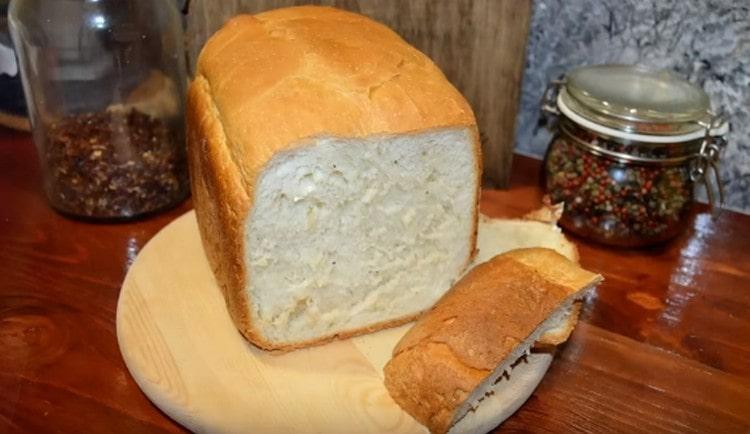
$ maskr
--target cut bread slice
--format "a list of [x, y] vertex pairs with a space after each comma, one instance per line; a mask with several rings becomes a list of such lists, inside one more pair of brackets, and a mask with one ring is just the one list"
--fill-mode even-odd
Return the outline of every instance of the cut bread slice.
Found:
[[576, 309], [574, 303], [601, 280], [601, 276], [581, 269], [578, 265], [552, 250], [543, 248], [514, 249], [477, 266], [459, 281], [398, 343], [385, 369], [385, 384], [392, 397], [402, 408], [435, 433], [444, 433], [454, 428], [460, 433], [461, 421], [475, 410], [494, 386], [503, 387], [498, 381], [540, 339], [555, 344], [569, 334], [571, 313]]
[[579, 256], [576, 246], [568, 240], [556, 224], [556, 220], [548, 221], [541, 221], [529, 218], [517, 219], [502, 219], [490, 218], [480, 213], [481, 236], [477, 240], [477, 254], [474, 260], [474, 264], [479, 264], [490, 259], [500, 252], [508, 251], [512, 249], [534, 247], [544, 247], [554, 250], [573, 262], [578, 262]]
[[[523, 377], [533, 351], [535, 357], [542, 353], [548, 354], [551, 359], [554, 355], [556, 345], [567, 340], [577, 321], [577, 312], [572, 312], [580, 309], [581, 301], [575, 301], [568, 307], [563, 306], [534, 331], [533, 335], [540, 335], [535, 343], [531, 337], [524, 341], [514, 353], [522, 354], [513, 361], [514, 354], [509, 356], [495, 369], [491, 375], [476, 388], [464, 406], [457, 411], [456, 420], [449, 430], [448, 434], [481, 434], [488, 433], [511, 415], [519, 406], [509, 406], [507, 398], [495, 399], [496, 396], [508, 396], [509, 392], [505, 389], [517, 390], [519, 394], [523, 393], [525, 386], [517, 384], [519, 380], [529, 380]], [[533, 343], [533, 348], [529, 348], [529, 343]]]

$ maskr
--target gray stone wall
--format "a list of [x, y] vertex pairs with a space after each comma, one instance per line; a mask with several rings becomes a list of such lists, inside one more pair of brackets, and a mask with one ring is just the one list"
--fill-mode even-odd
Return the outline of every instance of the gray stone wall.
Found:
[[728, 208], [750, 212], [750, 0], [535, 0], [527, 52], [527, 62], [523, 85], [521, 105], [518, 121], [516, 149], [521, 152], [541, 156], [545, 152], [550, 134], [539, 118], [539, 101], [547, 82], [575, 66], [605, 63], [640, 63], [655, 67], [671, 69], [703, 87], [711, 97], [714, 108], [722, 108], [729, 116], [732, 126], [728, 146], [722, 158], [722, 174]]

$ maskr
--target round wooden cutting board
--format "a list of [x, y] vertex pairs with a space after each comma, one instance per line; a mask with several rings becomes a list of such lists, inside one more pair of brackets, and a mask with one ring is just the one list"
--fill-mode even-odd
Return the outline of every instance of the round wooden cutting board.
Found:
[[[194, 212], [190, 212], [175, 220], [156, 235], [142, 250], [127, 274], [120, 295], [117, 312], [117, 337], [125, 363], [139, 386], [158, 408], [190, 430], [200, 432], [255, 433], [427, 433], [425, 429], [395, 404], [384, 387], [382, 370], [394, 346], [411, 325], [283, 354], [276, 354], [260, 350], [245, 341], [232, 324], [202, 248]], [[475, 418], [482, 429], [494, 426], [512, 414], [531, 394], [544, 375], [552, 359], [549, 354], [533, 354], [511, 372], [513, 381], [489, 398], [502, 404], [503, 414], [481, 415], [481, 405]], [[523, 245], [536, 238], [519, 236], [525, 225], [513, 228], [513, 237], [507, 237], [483, 221], [479, 229], [480, 256], [485, 257]], [[551, 246], [556, 245], [555, 236], [562, 237], [553, 225], [544, 225], [550, 229]]]

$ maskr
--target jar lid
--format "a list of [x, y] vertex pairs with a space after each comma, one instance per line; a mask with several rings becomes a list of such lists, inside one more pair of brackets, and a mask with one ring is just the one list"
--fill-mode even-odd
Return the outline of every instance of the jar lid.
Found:
[[592, 122], [618, 131], [653, 136], [681, 136], [702, 131], [710, 124], [713, 117], [708, 96], [701, 88], [666, 70], [657, 70], [638, 65], [597, 65], [578, 68], [567, 73], [557, 103], [564, 112], [563, 106], [578, 115]]

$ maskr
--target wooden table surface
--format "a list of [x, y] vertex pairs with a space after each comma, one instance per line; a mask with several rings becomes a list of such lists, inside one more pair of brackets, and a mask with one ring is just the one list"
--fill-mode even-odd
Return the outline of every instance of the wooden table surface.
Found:
[[[717, 217], [698, 211], [687, 233], [665, 246], [643, 250], [613, 250], [578, 240], [583, 266], [604, 275], [606, 280], [588, 299], [580, 323], [569, 342], [560, 349], [550, 371], [530, 400], [498, 432], [689, 432], [750, 433], [750, 217], [726, 211]], [[36, 154], [28, 135], [0, 129], [0, 433], [179, 432], [184, 430], [154, 408], [134, 383], [120, 358], [115, 335], [115, 309], [119, 288], [129, 264], [152, 235], [190, 207], [189, 202], [176, 209], [147, 220], [122, 224], [92, 224], [65, 219], [48, 208], [41, 190]], [[516, 155], [511, 189], [504, 191], [483, 191], [482, 212], [494, 216], [518, 216], [538, 205], [541, 197], [537, 184], [539, 162]]]

